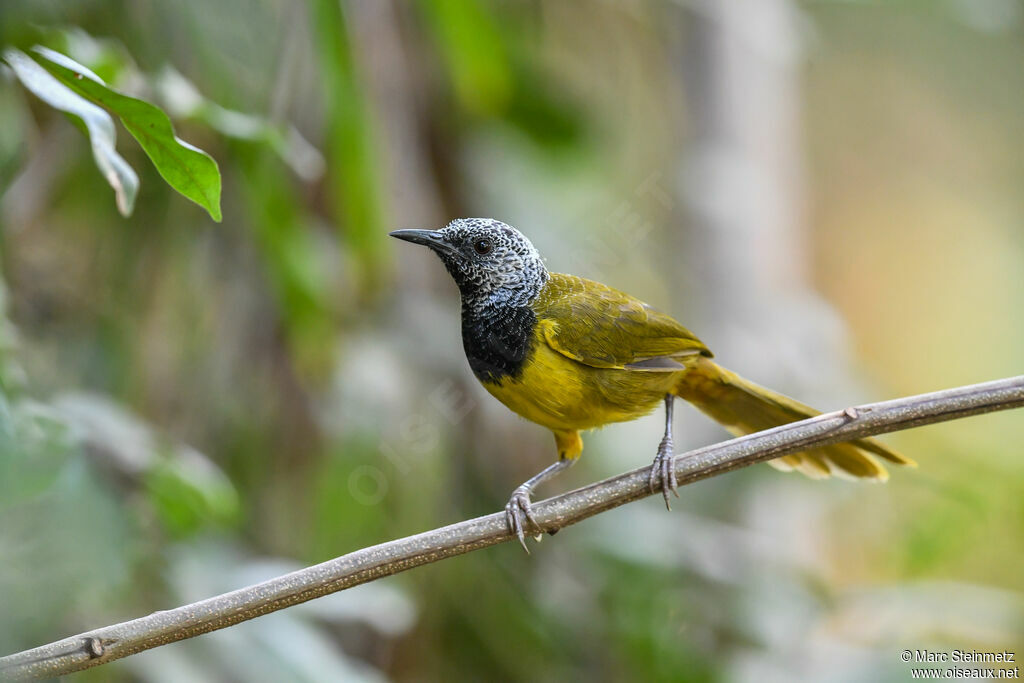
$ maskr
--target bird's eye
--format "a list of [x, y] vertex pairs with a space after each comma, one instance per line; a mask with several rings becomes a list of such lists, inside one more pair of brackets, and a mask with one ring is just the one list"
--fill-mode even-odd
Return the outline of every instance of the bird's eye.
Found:
[[473, 241], [473, 247], [476, 253], [480, 255], [487, 255], [492, 249], [492, 243], [490, 239], [485, 238], [481, 238]]

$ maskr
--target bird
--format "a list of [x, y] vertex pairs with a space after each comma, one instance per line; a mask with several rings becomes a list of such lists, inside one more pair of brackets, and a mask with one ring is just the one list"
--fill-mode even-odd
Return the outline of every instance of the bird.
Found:
[[[645, 416], [663, 403], [666, 425], [648, 476], [651, 493], [660, 491], [669, 510], [671, 493], [678, 497], [672, 428], [674, 399], [682, 398], [738, 436], [821, 414], [816, 410], [784, 395], [758, 385], [717, 364], [707, 346], [677, 320], [634, 297], [593, 280], [548, 271], [537, 249], [519, 230], [494, 218], [459, 218], [439, 230], [405, 229], [389, 232], [392, 237], [430, 248], [440, 259], [460, 290], [462, 342], [470, 368], [485, 389], [513, 412], [552, 431], [559, 459], [517, 487], [504, 508], [508, 528], [528, 553], [526, 534], [538, 537], [543, 531], [532, 513], [532, 496], [536, 487], [576, 463], [584, 449], [580, 432]], [[876, 456], [893, 464], [915, 466], [915, 462], [873, 439], [867, 438], [821, 447], [769, 461], [776, 468], [820, 479], [834, 475], [885, 482], [889, 475]]]

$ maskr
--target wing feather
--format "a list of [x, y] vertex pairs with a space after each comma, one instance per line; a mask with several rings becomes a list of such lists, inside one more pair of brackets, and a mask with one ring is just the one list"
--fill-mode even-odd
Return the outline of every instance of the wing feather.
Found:
[[628, 295], [599, 283], [569, 275], [551, 274], [551, 278], [535, 305], [544, 340], [554, 351], [590, 367], [652, 372], [677, 371], [684, 368], [683, 360], [690, 355], [713, 355], [698, 338], [671, 317]]

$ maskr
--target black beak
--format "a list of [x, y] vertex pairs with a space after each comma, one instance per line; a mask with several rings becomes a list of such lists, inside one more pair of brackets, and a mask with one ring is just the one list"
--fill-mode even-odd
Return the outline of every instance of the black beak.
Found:
[[448, 242], [444, 238], [439, 231], [420, 229], [403, 229], [390, 232], [389, 235], [396, 238], [416, 244], [427, 246], [436, 251], [441, 251], [450, 253], [455, 251], [454, 247]]

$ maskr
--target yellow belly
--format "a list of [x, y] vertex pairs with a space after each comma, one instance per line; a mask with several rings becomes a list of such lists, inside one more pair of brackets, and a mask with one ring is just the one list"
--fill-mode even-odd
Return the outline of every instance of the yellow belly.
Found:
[[593, 368], [572, 360], [556, 352], [541, 340], [537, 339], [521, 373], [516, 379], [506, 378], [498, 382], [483, 382], [485, 388], [506, 406], [526, 419], [556, 431], [585, 430], [613, 422], [628, 421], [651, 412], [678, 382], [680, 373]]

